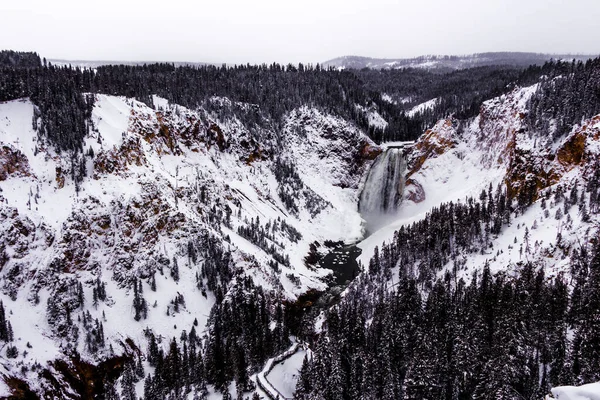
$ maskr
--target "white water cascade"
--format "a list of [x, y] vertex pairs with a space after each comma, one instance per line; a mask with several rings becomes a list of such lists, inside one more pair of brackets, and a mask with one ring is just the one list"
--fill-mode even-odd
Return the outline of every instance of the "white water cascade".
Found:
[[381, 226], [390, 215], [396, 212], [398, 207], [402, 200], [405, 181], [406, 162], [401, 148], [389, 148], [376, 159], [369, 172], [359, 200], [359, 211], [367, 223], [367, 230], [372, 232]]

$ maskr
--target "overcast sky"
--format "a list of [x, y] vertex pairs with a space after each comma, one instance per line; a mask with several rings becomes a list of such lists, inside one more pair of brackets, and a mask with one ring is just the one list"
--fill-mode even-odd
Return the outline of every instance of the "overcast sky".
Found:
[[421, 0], [403, 1], [381, 0], [209, 0], [162, 0], [103, 0], [90, 2], [83, 0], [0, 0], [0, 49], [32, 50], [49, 59], [115, 60], [140, 61], [199, 61], [219, 63], [319, 62], [343, 55], [360, 55], [384, 58], [410, 57], [427, 54], [467, 54], [489, 51], [520, 51], [600, 54], [600, 0]]

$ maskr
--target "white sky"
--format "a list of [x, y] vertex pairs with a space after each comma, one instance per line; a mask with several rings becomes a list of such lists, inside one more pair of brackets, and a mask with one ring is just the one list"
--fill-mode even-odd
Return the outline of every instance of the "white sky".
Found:
[[42, 57], [57, 59], [148, 61], [198, 61], [221, 63], [320, 62], [343, 55], [358, 55], [386, 58], [412, 57], [427, 54], [467, 54], [489, 51], [520, 51], [600, 54], [600, 0], [298, 0], [294, 1], [250, 0], [104, 0], [91, 2], [84, 0], [0, 0], [0, 49], [37, 51]]

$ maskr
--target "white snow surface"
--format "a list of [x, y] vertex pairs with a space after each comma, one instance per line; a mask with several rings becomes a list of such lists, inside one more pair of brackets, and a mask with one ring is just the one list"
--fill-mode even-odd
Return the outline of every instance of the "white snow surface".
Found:
[[432, 109], [437, 103], [438, 102], [438, 98], [434, 98], [419, 104], [408, 110], [406, 114], [410, 117], [412, 117], [418, 113], [422, 113], [424, 111], [428, 109]]
[[0, 380], [0, 396], [5, 397], [9, 397], [11, 394], [10, 388], [8, 386], [1, 378]]
[[[387, 127], [388, 123], [379, 113], [374, 107], [364, 107], [356, 104], [356, 108], [361, 111], [366, 115], [369, 126], [381, 129], [385, 129]], [[390, 100], [391, 102], [391, 97]]]
[[273, 383], [274, 387], [283, 395], [287, 398], [293, 398], [296, 386], [299, 376], [299, 372], [302, 366], [303, 361], [307, 351], [302, 350], [295, 353], [290, 357], [281, 362], [276, 364], [268, 375], [268, 380]]
[[600, 400], [600, 382], [596, 382], [579, 386], [564, 386], [553, 388], [551, 390], [553, 396], [547, 399], [565, 400]]
[[397, 103], [390, 95], [386, 93], [382, 93], [381, 96], [382, 100], [388, 103], [393, 104], [397, 104]]

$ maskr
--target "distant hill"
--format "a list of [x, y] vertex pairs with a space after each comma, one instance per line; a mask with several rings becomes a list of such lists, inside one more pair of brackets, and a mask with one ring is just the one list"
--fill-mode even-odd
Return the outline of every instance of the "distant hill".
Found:
[[552, 54], [517, 52], [489, 52], [476, 54], [456, 56], [442, 55], [429, 55], [412, 58], [384, 59], [355, 56], [344, 56], [324, 62], [322, 66], [349, 69], [361, 69], [365, 68], [376, 69], [392, 69], [415, 68], [444, 71], [464, 69], [481, 66], [504, 65], [518, 67], [526, 67], [530, 65], [540, 65], [550, 60], [587, 60], [596, 56], [577, 54]]
[[108, 65], [121, 65], [140, 66], [146, 64], [146, 65], [160, 63], [165, 63], [172, 64], [177, 67], [182, 66], [195, 66], [212, 65], [211, 63], [197, 62], [181, 62], [159, 61], [130, 61], [108, 60], [76, 60], [54, 59], [47, 60], [54, 65], [63, 66], [71, 65], [72, 67], [89, 68], [95, 68]]

